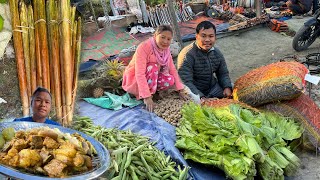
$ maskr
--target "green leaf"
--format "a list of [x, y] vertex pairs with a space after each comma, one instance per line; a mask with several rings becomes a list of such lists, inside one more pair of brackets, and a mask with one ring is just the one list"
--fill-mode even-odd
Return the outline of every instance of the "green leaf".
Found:
[[[7, 0], [0, 0], [0, 3], [7, 3]], [[1, 32], [1, 27], [0, 30]]]
[[[4, 24], [4, 20], [2, 16], [0, 14], [0, 31], [2, 31]], [[0, 1], [1, 1], [2, 0], [0, 0]]]
[[269, 122], [270, 122], [270, 126], [275, 129], [275, 130], [278, 135], [279, 136], [285, 140], [291, 140], [299, 138], [302, 134], [304, 130], [301, 125], [300, 125], [293, 120], [294, 119], [284, 117], [278, 114], [270, 112], [265, 112], [266, 117]]

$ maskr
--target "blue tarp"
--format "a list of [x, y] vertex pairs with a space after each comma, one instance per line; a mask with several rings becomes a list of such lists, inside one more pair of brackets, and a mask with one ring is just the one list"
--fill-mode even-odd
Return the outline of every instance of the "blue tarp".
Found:
[[80, 116], [88, 116], [93, 120], [94, 124], [102, 126], [108, 128], [116, 128], [122, 130], [130, 130], [135, 133], [145, 136], [149, 137], [151, 141], [156, 142], [156, 147], [172, 157], [176, 162], [183, 165], [187, 165], [191, 167], [190, 174], [195, 180], [216, 180], [225, 179], [225, 175], [222, 171], [211, 166], [205, 166], [201, 164], [190, 161], [185, 161], [182, 155], [178, 149], [174, 146], [176, 139], [175, 131], [175, 127], [171, 125], [161, 118], [152, 113], [145, 110], [142, 105], [132, 108], [124, 108], [120, 110], [116, 111], [101, 108], [97, 106], [88, 103], [82, 100], [79, 104], [79, 112]]

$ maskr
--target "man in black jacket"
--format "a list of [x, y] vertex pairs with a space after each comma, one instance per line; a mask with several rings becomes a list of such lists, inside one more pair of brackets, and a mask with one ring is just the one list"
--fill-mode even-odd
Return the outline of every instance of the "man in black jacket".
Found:
[[178, 72], [181, 79], [186, 86], [188, 86], [192, 93], [200, 95], [200, 99], [217, 97], [218, 98], [228, 97], [228, 98], [232, 96], [232, 87], [228, 69], [224, 58], [221, 52], [216, 48], [214, 46], [216, 39], [216, 28], [211, 22], [207, 21], [203, 21], [197, 25], [196, 30], [196, 41], [187, 46], [179, 53], [178, 58]]

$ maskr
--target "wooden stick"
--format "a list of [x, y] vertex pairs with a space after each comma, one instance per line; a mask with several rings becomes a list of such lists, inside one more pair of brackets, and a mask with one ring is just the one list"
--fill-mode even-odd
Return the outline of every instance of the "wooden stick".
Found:
[[35, 48], [35, 41], [34, 22], [33, 13], [33, 9], [31, 5], [28, 5], [28, 14], [29, 32], [29, 42], [30, 60], [30, 65], [31, 75], [30, 73], [31, 79], [31, 93], [34, 92], [37, 86], [37, 80], [36, 69], [37, 71], [36, 65]]
[[36, 23], [40, 24], [39, 25], [39, 39], [40, 45], [42, 66], [43, 86], [49, 90], [50, 90], [50, 82], [49, 63], [49, 57], [48, 50], [47, 35], [46, 18], [45, 9], [45, 5], [44, 0], [36, 0], [37, 4], [37, 8], [39, 15], [38, 13], [39, 18]]
[[[24, 56], [26, 78], [27, 88], [28, 97], [29, 101], [31, 98], [31, 71], [30, 67], [31, 67], [30, 57], [29, 38], [28, 28], [29, 28], [28, 20], [27, 13], [28, 15], [27, 7], [24, 1], [20, 1], [19, 3], [20, 11], [20, 22], [22, 30], [22, 40]], [[30, 101], [27, 103], [30, 104]]]
[[69, 11], [70, 5], [70, 1], [68, 0], [60, 0], [61, 14], [62, 19], [61, 20], [61, 32], [62, 37], [61, 39], [63, 51], [62, 52], [63, 62], [64, 62], [63, 66], [65, 85], [64, 93], [66, 98], [66, 114], [63, 116], [66, 116], [66, 123], [68, 123], [64, 125], [70, 125], [72, 121], [72, 77], [70, 73], [71, 69], [71, 52], [72, 54], [71, 47], [71, 42], [70, 13], [70, 9]]
[[26, 79], [25, 70], [24, 59], [24, 55], [22, 41], [21, 30], [22, 29], [17, 26], [20, 26], [20, 21], [18, 9], [18, 1], [14, 0], [9, 0], [9, 3], [12, 20], [13, 40], [16, 57], [17, 70], [18, 74], [19, 83], [21, 100], [23, 115], [24, 116], [28, 116], [29, 114], [29, 106], [28, 101], [29, 103], [28, 97]]

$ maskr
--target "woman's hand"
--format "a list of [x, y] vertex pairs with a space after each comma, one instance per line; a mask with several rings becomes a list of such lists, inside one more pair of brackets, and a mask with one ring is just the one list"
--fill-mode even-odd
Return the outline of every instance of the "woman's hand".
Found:
[[144, 104], [146, 105], [146, 109], [151, 112], [153, 112], [154, 107], [154, 103], [152, 99], [152, 95], [151, 97], [144, 98]]
[[233, 97], [232, 96], [232, 93], [231, 88], [225, 88], [223, 92], [224, 97], [229, 98]]
[[181, 99], [186, 100], [190, 100], [190, 96], [183, 90], [179, 90], [179, 95]]

